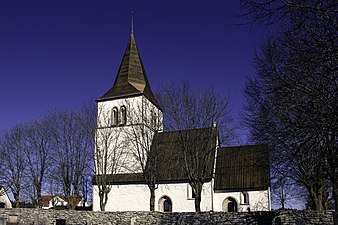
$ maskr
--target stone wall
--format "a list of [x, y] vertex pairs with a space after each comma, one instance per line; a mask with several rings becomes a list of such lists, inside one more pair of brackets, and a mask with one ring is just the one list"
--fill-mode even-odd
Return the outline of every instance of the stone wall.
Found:
[[334, 215], [332, 211], [321, 212], [311, 211], [283, 211], [261, 212], [232, 213], [216, 212], [188, 213], [172, 213], [150, 212], [99, 212], [85, 211], [63, 210], [23, 209], [0, 209], [0, 225], [5, 218], [8, 224], [31, 225], [55, 225], [57, 219], [65, 219], [67, 225], [127, 225], [173, 224], [182, 225], [195, 224], [202, 224], [247, 225], [272, 225], [280, 223], [284, 225], [338, 225], [334, 223]]
[[297, 211], [290, 210], [286, 211], [277, 211], [275, 215], [274, 222], [278, 222], [276, 221], [279, 217], [281, 224], [300, 225], [315, 225], [319, 224], [338, 225], [334, 223], [334, 212], [330, 211], [319, 212], [317, 211]]

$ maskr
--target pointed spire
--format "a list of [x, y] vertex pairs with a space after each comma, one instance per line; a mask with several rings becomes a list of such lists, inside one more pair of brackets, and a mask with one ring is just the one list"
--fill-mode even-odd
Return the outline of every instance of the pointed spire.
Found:
[[131, 35], [126, 49], [117, 75], [112, 88], [101, 97], [97, 101], [103, 101], [132, 96], [143, 95], [154, 104], [159, 108], [160, 107], [150, 87], [143, 64], [139, 53], [133, 33]]

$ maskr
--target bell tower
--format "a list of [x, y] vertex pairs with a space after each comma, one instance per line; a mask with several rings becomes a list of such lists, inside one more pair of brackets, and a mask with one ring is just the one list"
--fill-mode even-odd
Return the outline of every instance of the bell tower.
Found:
[[136, 43], [133, 32], [130, 38], [121, 63], [113, 85], [104, 95], [97, 100], [98, 111], [95, 147], [95, 166], [96, 174], [109, 174], [132, 173], [142, 172], [141, 169], [140, 154], [138, 147], [145, 144], [146, 141], [142, 135], [147, 135], [151, 138], [154, 133], [163, 129], [162, 119], [163, 117], [162, 111], [151, 89]]

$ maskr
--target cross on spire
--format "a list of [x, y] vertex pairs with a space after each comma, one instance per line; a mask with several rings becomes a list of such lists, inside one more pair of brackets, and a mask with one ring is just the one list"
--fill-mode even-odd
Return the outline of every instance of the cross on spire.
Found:
[[135, 33], [134, 32], [134, 11], [135, 10], [131, 9], [131, 34]]

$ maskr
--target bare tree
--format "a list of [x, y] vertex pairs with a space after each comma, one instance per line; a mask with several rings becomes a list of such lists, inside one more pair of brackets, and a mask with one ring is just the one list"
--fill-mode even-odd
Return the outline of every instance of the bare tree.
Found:
[[156, 144], [153, 144], [154, 135], [159, 131], [163, 130], [162, 114], [161, 110], [156, 107], [151, 103], [143, 97], [141, 102], [139, 104], [131, 106], [130, 101], [126, 101], [125, 104], [129, 110], [126, 118], [128, 122], [132, 126], [127, 126], [124, 130], [126, 133], [126, 140], [130, 145], [134, 151], [134, 156], [142, 173], [148, 187], [150, 191], [150, 211], [155, 211], [155, 191], [158, 187], [157, 182], [157, 176], [158, 168], [157, 166], [158, 158], [161, 157], [161, 152], [157, 151], [157, 147]]
[[203, 132], [189, 132], [188, 130], [203, 128], [210, 128], [213, 124], [217, 123], [220, 134], [220, 142], [224, 143], [233, 137], [233, 130], [230, 126], [231, 119], [228, 110], [229, 97], [223, 98], [216, 94], [212, 89], [198, 92], [191, 89], [189, 82], [185, 82], [181, 85], [175, 86], [165, 86], [160, 89], [158, 96], [159, 101], [164, 110], [164, 126], [165, 130], [171, 130], [179, 132], [177, 140], [182, 148], [183, 163], [182, 168], [188, 178], [190, 184], [195, 195], [195, 211], [200, 212], [201, 193], [203, 185], [209, 176], [210, 167], [213, 166], [213, 162], [215, 155], [217, 137], [218, 133], [216, 127], [208, 130], [208, 136]]
[[[246, 87], [246, 94], [248, 101], [245, 118], [247, 123], [252, 129], [251, 133], [253, 141], [266, 143], [270, 145], [271, 152], [272, 170], [275, 174], [273, 174], [281, 179], [290, 178], [307, 189], [314, 203], [314, 209], [323, 210], [322, 199], [324, 190], [324, 175], [322, 157], [318, 148], [316, 133], [307, 129], [310, 125], [308, 119], [312, 117], [305, 117], [304, 113], [314, 112], [313, 111], [307, 97], [302, 99], [300, 94], [293, 91], [291, 86], [288, 87], [285, 83], [287, 76], [282, 79], [274, 71], [281, 71], [273, 66], [272, 61], [266, 60], [258, 60], [261, 77], [251, 80]], [[268, 47], [267, 52], [270, 60], [275, 56], [284, 57]]]
[[17, 125], [12, 128], [3, 132], [1, 136], [0, 143], [1, 162], [0, 169], [0, 180], [4, 187], [12, 192], [15, 202], [15, 206], [16, 208], [20, 207], [20, 202], [21, 194], [25, 184], [26, 180], [25, 181], [26, 158], [23, 150], [24, 136], [24, 129], [23, 125]]
[[45, 181], [45, 177], [48, 172], [48, 167], [51, 166], [51, 140], [50, 142], [51, 135], [50, 128], [47, 122], [41, 119], [42, 120], [34, 120], [26, 125], [26, 133], [23, 148], [27, 162], [27, 177], [30, 181], [34, 190], [34, 196], [32, 200], [33, 206], [37, 207], [40, 206], [41, 208], [41, 194], [43, 189], [43, 185]]
[[285, 177], [280, 178], [282, 179], [277, 179], [274, 183], [273, 181], [272, 190], [273, 188], [272, 195], [273, 200], [277, 206], [278, 205], [279, 205], [281, 209], [286, 209], [288, 204], [288, 206], [289, 206], [296, 202], [297, 205], [298, 203], [294, 200], [297, 198], [302, 198], [302, 203], [306, 199], [302, 195], [304, 191], [303, 190], [299, 188], [295, 189], [295, 185], [296, 185], [294, 181]]
[[[313, 207], [320, 210], [325, 208], [327, 196], [325, 192], [326, 178], [330, 180], [336, 210], [338, 210], [338, 188], [337, 133], [338, 127], [336, 98], [338, 90], [337, 64], [338, 58], [338, 20], [338, 2], [333, 0], [323, 1], [285, 1], [281, 0], [265, 1], [245, 0], [243, 5], [247, 15], [252, 16], [253, 20], [269, 24], [280, 25], [278, 34], [273, 35], [263, 47], [262, 51], [256, 57], [257, 78], [250, 80], [246, 90], [249, 101], [247, 120], [253, 131], [253, 136], [257, 140], [266, 140], [275, 145], [274, 149], [279, 149], [286, 153], [284, 160], [276, 158], [274, 167], [285, 172], [289, 171], [290, 165], [294, 172], [292, 178], [298, 181], [306, 187], [313, 202]], [[289, 162], [281, 166], [276, 162]]]
[[83, 115], [78, 112], [72, 112], [61, 110], [55, 110], [45, 116], [51, 126], [52, 132], [52, 138], [54, 151], [53, 160], [53, 169], [54, 179], [62, 185], [64, 194], [66, 198], [70, 208], [75, 208], [75, 205], [72, 205], [73, 201], [71, 200], [75, 197], [79, 196], [81, 185], [81, 178], [85, 172], [90, 167], [89, 165], [92, 158], [92, 150], [93, 148], [90, 133], [88, 128], [85, 124], [87, 115]]

